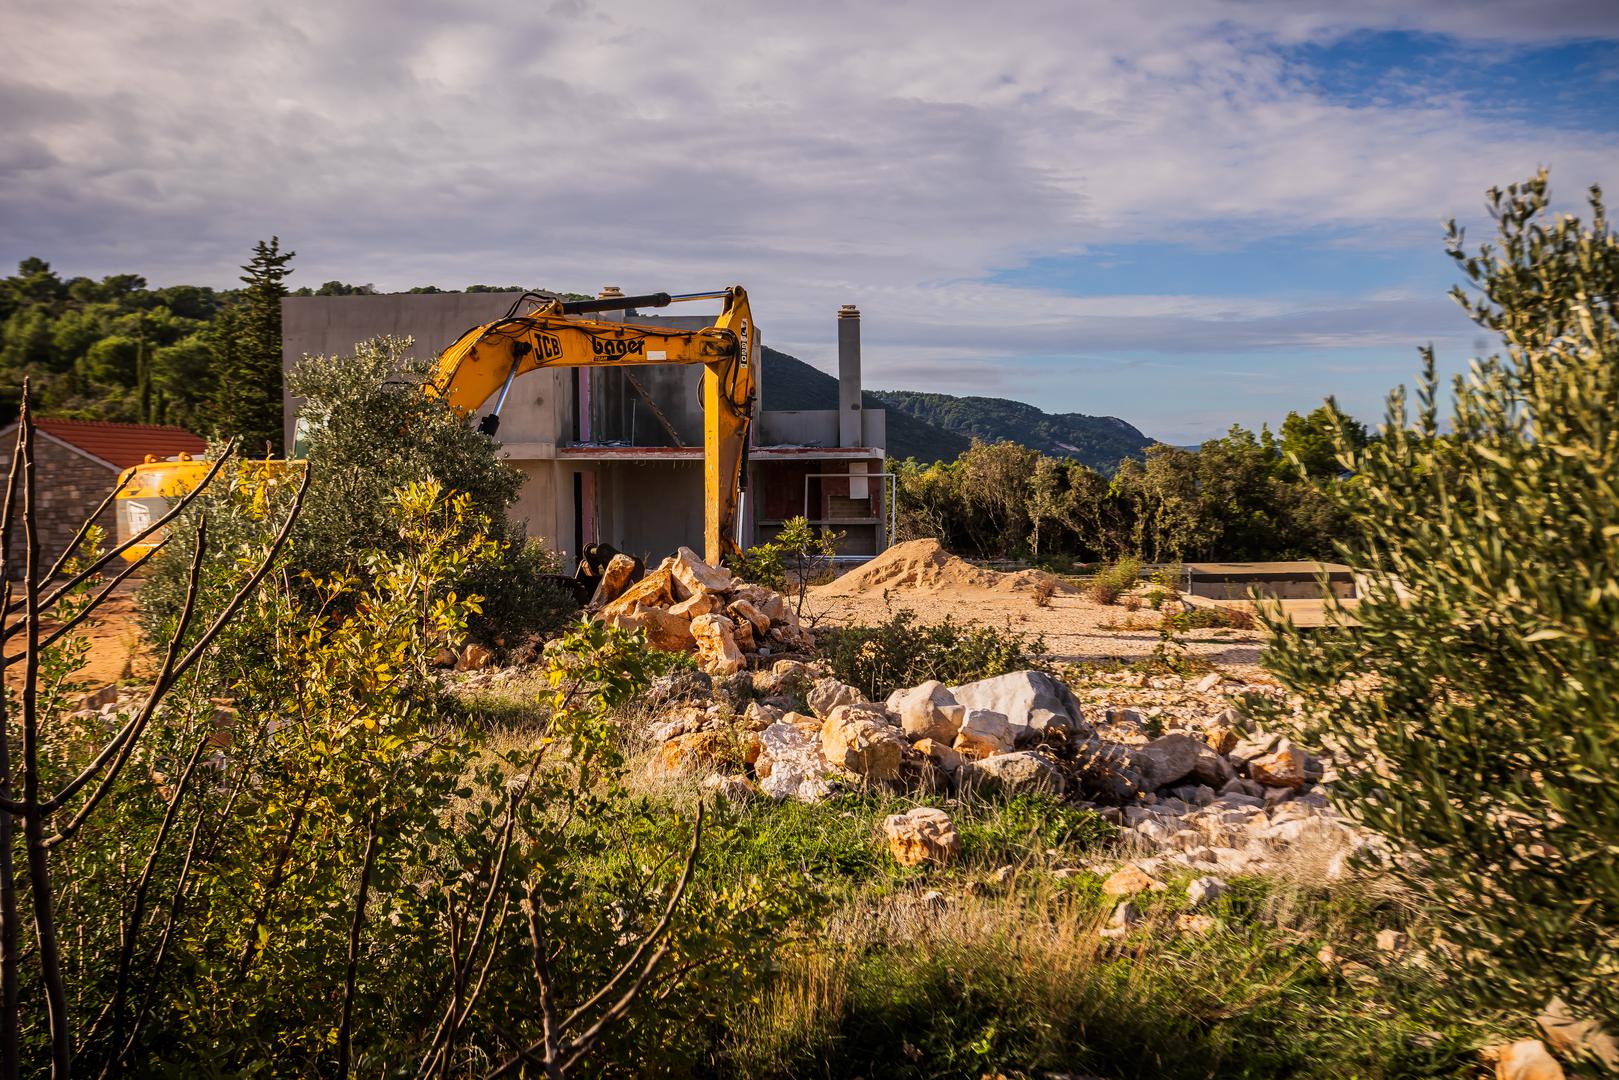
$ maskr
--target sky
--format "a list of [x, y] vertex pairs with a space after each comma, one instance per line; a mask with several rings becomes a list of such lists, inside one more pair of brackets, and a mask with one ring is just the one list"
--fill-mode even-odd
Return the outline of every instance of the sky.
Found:
[[1550, 167], [1557, 205], [1577, 213], [1592, 182], [1619, 191], [1619, 3], [1614, 0], [1281, 0], [790, 2], [356, 0], [246, 4], [223, 0], [5, 0], [0, 19], [0, 266], [38, 255], [65, 274], [143, 273], [152, 284], [230, 284], [255, 241], [275, 235], [296, 252], [294, 285], [340, 280], [388, 289], [494, 283], [592, 292], [609, 283], [633, 293], [747, 286], [765, 342], [833, 371], [837, 306], [862, 308], [865, 386], [1012, 397], [1049, 410], [1120, 416], [1159, 440], [1185, 444], [1315, 407], [1326, 396], [1375, 423], [1387, 390], [1416, 376], [1418, 347], [1432, 342], [1450, 372], [1492, 347], [1445, 294], [1460, 279], [1444, 252], [1444, 220], [1458, 218], [1476, 243], [1489, 233], [1483, 193]]

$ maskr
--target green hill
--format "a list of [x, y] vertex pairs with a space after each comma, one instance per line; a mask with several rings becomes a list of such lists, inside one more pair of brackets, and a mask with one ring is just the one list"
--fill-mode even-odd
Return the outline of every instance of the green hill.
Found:
[[1100, 471], [1112, 472], [1123, 458], [1139, 457], [1152, 440], [1128, 423], [1115, 417], [1099, 417], [1075, 413], [1049, 414], [1029, 404], [1007, 399], [974, 396], [960, 397], [943, 394], [896, 390], [871, 392], [870, 396], [887, 409], [891, 431], [895, 415], [904, 414], [959, 435], [990, 441], [1009, 440], [1055, 457], [1070, 457]]
[[[763, 383], [762, 408], [773, 410], [835, 410], [839, 407], [837, 379], [794, 357], [766, 346], [762, 348]], [[970, 445], [970, 436], [947, 430], [900, 410], [888, 409], [886, 419], [887, 455], [899, 459], [914, 457], [920, 461], [953, 460]], [[873, 393], [862, 395], [866, 408], [887, 408]]]

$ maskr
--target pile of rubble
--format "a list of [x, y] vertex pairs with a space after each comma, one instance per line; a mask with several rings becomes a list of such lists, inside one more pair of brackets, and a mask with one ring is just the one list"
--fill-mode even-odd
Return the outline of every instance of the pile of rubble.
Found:
[[[1174, 677], [1152, 680], [1179, 704], [1147, 708], [1084, 706], [1062, 680], [1042, 671], [1021, 671], [950, 688], [935, 681], [897, 691], [879, 704], [828, 674], [820, 665], [787, 661], [705, 687], [691, 681], [659, 688], [667, 711], [652, 732], [664, 770], [710, 772], [709, 784], [735, 795], [756, 791], [778, 799], [820, 800], [838, 789], [876, 784], [910, 791], [989, 795], [1044, 791], [1100, 810], [1154, 859], [1218, 873], [1252, 871], [1274, 862], [1282, 850], [1306, 847], [1326, 857], [1334, 874], [1366, 839], [1331, 813], [1322, 784], [1332, 778], [1331, 766], [1279, 736], [1249, 732], [1242, 713], [1220, 694], [1218, 674], [1194, 684]], [[1267, 688], [1237, 685], [1226, 690], [1263, 693]]]
[[726, 571], [708, 564], [688, 548], [684, 547], [638, 580], [634, 579], [636, 562], [627, 555], [615, 555], [609, 562], [589, 607], [598, 619], [620, 628], [644, 630], [652, 647], [671, 652], [696, 652], [698, 666], [709, 675], [726, 676], [741, 671], [747, 664], [746, 653], [766, 656], [802, 653], [812, 649], [815, 641], [785, 597], [767, 588], [743, 582]]

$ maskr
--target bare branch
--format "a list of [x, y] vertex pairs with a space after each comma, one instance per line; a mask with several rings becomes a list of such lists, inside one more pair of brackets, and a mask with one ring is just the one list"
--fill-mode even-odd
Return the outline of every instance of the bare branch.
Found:
[[[269, 550], [251, 575], [179, 662], [170, 666], [168, 659], [141, 712], [140, 726], [143, 727], [173, 682], [185, 674], [203, 654], [226, 625], [230, 622], [272, 567], [284, 547], [299, 516], [311, 475], [307, 467], [286, 517]], [[127, 759], [134, 740], [131, 736], [119, 758], [84, 805], [67, 825], [60, 828], [53, 842], [58, 843], [73, 835], [108, 790]], [[51, 801], [50, 810], [57, 809], [100, 768], [99, 764], [94, 762]], [[183, 636], [182, 629], [177, 630], [168, 654], [172, 657], [175, 645]], [[191, 608], [195, 580], [188, 589], [187, 610]], [[199, 555], [202, 547], [199, 534]]]
[[354, 995], [365, 914], [378, 843], [378, 821], [374, 816], [367, 834], [354, 912], [350, 926], [347, 961], [338, 1042], [338, 1063], [337, 1074], [340, 1080], [348, 1080], [352, 1054], [352, 1016]]
[[[487, 1080], [510, 1074], [524, 1063], [540, 1056], [548, 1078], [561, 1078], [591, 1051], [610, 1027], [628, 1012], [670, 950], [667, 944], [661, 944], [647, 956], [647, 951], [666, 934], [672, 922], [674, 912], [688, 889], [700, 851], [704, 808], [698, 804], [692, 841], [682, 872], [659, 921], [641, 941], [632, 955], [607, 983], [554, 1028], [542, 1019], [546, 1031], [541, 1040], [530, 1044], [485, 1076]], [[622, 994], [588, 1028], [562, 1045], [555, 1045], [553, 1034], [566, 1031], [583, 1016], [609, 998], [637, 966], [640, 971]], [[536, 972], [541, 974], [542, 1013], [549, 983], [548, 963], [542, 947], [543, 935], [537, 924], [537, 905], [532, 904], [536, 892], [531, 889], [530, 929]]]
[[[135, 535], [104, 553], [47, 596], [40, 605], [49, 609], [84, 582], [98, 574], [102, 568], [131, 547], [145, 539], [175, 519], [212, 481], [224, 465], [233, 455], [235, 444], [232, 440], [197, 486], [183, 496], [168, 512]], [[21, 601], [6, 608], [6, 615], [14, 614], [20, 607]]]
[[[139, 558], [130, 563], [105, 586], [74, 616], [51, 632], [42, 643], [41, 648], [50, 648], [94, 612], [117, 586], [127, 579], [168, 543], [170, 538], [166, 537]], [[8, 638], [20, 630], [18, 623], [4, 630], [4, 637]], [[22, 658], [20, 653], [5, 658], [7, 664]]]

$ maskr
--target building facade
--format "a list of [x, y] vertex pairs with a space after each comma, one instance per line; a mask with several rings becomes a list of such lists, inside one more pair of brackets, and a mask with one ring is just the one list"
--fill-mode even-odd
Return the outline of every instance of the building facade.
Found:
[[[542, 538], [573, 560], [588, 543], [602, 542], [655, 561], [682, 545], [702, 550], [703, 459], [702, 366], [650, 365], [628, 369], [542, 368], [516, 378], [500, 415], [500, 456], [526, 477], [513, 516], [524, 521], [530, 536]], [[840, 550], [851, 557], [874, 555], [888, 544], [888, 487], [883, 477], [885, 413], [860, 407], [859, 313], [851, 306], [839, 311], [840, 409], [759, 412], [748, 457], [748, 483], [737, 528], [742, 547], [768, 540], [786, 519], [802, 514], [845, 535]], [[520, 293], [440, 293], [287, 298], [283, 300], [283, 363], [289, 368], [305, 358], [348, 354], [361, 342], [381, 336], [412, 339], [411, 356], [432, 357], [471, 328], [503, 317]], [[637, 324], [689, 330], [713, 324], [701, 316], [654, 316], [628, 312], [622, 316]], [[286, 445], [293, 446], [299, 401], [289, 396], [285, 404]]]
[[[40, 545], [42, 574], [61, 556], [82, 525], [114, 490], [120, 472], [149, 459], [166, 460], [181, 454], [202, 454], [207, 445], [204, 439], [185, 430], [169, 426], [38, 418], [34, 420], [35, 526]], [[5, 557], [12, 577], [22, 574], [23, 532], [21, 524], [21, 488], [13, 493], [13, 525]], [[0, 431], [7, 472], [16, 446], [18, 425], [14, 423]], [[110, 503], [94, 520], [105, 530], [108, 547], [116, 534], [114, 510]]]

